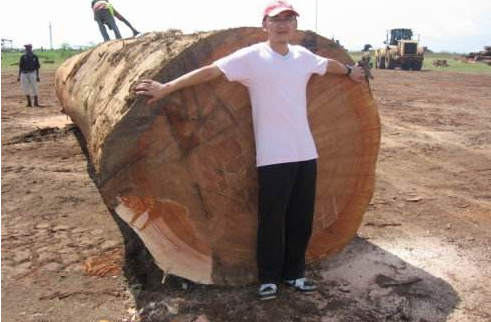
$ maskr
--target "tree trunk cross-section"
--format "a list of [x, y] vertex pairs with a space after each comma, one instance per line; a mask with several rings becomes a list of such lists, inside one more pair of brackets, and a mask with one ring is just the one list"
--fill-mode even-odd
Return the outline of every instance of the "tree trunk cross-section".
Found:
[[[139, 38], [111, 41], [69, 59], [56, 72], [56, 91], [64, 110], [79, 127], [84, 135], [91, 160], [97, 172], [100, 191], [107, 205], [136, 231], [162, 270], [197, 282], [227, 285], [242, 285], [256, 281], [255, 245], [257, 224], [257, 178], [250, 104], [246, 88], [238, 83], [227, 81], [224, 77], [175, 92], [152, 106], [147, 106], [144, 98], [135, 97], [132, 90], [139, 79], [148, 78], [166, 82], [194, 69], [204, 66], [240, 48], [265, 40], [266, 34], [259, 28], [238, 28], [213, 32], [185, 35], [177, 31], [147, 34]], [[367, 84], [358, 84], [343, 76], [313, 76], [308, 86], [308, 111], [311, 127], [319, 154], [316, 206], [313, 233], [307, 252], [307, 262], [324, 258], [345, 246], [355, 235], [374, 190], [376, 160], [380, 142], [380, 120]], [[343, 49], [334, 43], [311, 32], [298, 32], [294, 43], [303, 45], [318, 54], [347, 63], [353, 62]]]

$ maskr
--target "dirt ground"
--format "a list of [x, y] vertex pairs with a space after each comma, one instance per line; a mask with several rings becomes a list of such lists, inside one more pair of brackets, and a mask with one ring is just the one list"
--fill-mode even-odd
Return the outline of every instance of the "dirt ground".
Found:
[[74, 321], [171, 321], [175, 322], [214, 321], [407, 321], [426, 322], [441, 321], [478, 322], [491, 321], [491, 107], [491, 76], [422, 71], [375, 70], [372, 89], [382, 120], [382, 141], [378, 164], [376, 192], [357, 236], [344, 250], [335, 256], [309, 266], [308, 274], [320, 285], [318, 294], [306, 296], [281, 287], [279, 299], [263, 303], [255, 299], [255, 286], [232, 288], [197, 285], [173, 276], [168, 277], [163, 284], [160, 272], [135, 238], [104, 205], [98, 192], [92, 170], [86, 158], [83, 139], [78, 131], [60, 111], [54, 90], [54, 71], [42, 71], [40, 102], [43, 108], [26, 108], [15, 73], [2, 71], [1, 110], [2, 127], [1, 184], [2, 204], [1, 239], [2, 321]]

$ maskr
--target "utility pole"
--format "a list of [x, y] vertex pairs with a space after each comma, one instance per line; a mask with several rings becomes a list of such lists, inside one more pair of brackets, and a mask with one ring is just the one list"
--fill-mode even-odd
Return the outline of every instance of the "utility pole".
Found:
[[317, 29], [318, 23], [317, 25], [318, 19], [318, 0], [315, 0], [315, 33], [318, 33], [318, 27]]
[[52, 35], [52, 26], [50, 21], [49, 23], [49, 27], [50, 43], [50, 49], [53, 50], [53, 46]]

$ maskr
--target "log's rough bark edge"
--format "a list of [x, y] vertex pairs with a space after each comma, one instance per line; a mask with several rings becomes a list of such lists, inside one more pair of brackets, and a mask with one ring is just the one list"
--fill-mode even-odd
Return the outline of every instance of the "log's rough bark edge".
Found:
[[[165, 82], [196, 68], [206, 65], [242, 47], [265, 40], [265, 34], [258, 28], [238, 28], [213, 32], [184, 35], [177, 31], [147, 34], [140, 38], [111, 41], [70, 59], [56, 71], [56, 91], [64, 110], [81, 129], [87, 141], [90, 157], [98, 174], [100, 191], [107, 205], [115, 210], [140, 236], [163, 271], [203, 283], [238, 285], [252, 282], [256, 279], [254, 254], [255, 240], [255, 184], [254, 149], [247, 93], [241, 85], [220, 79], [174, 93], [154, 106], [146, 107], [144, 99], [135, 97], [131, 89], [140, 78], [151, 78]], [[380, 141], [380, 120], [368, 86], [353, 83], [345, 77], [329, 75], [324, 77], [313, 76], [308, 86], [309, 118], [319, 152], [319, 179], [316, 211], [313, 235], [307, 251], [307, 262], [322, 259], [339, 250], [351, 240], [359, 227], [374, 190], [375, 168]], [[336, 59], [344, 63], [354, 63], [344, 50], [334, 43], [311, 32], [300, 32], [294, 41], [321, 55]], [[235, 211], [235, 219], [223, 213], [219, 206]], [[216, 158], [212, 151], [227, 151], [222, 160]], [[237, 187], [229, 187], [232, 179], [237, 181]]]

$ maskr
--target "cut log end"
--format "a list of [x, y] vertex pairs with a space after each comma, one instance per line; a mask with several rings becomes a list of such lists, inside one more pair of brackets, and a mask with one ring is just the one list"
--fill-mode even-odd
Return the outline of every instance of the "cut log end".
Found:
[[[234, 285], [246, 284], [256, 280], [255, 243], [257, 224], [257, 179], [250, 104], [246, 88], [222, 78], [176, 92], [152, 107], [145, 106], [145, 100], [132, 96], [131, 89], [138, 79], [149, 77], [164, 82], [175, 78], [191, 70], [208, 64], [242, 47], [265, 40], [265, 34], [258, 28], [239, 28], [197, 35], [167, 34], [149, 34], [136, 40], [116, 41], [104, 44], [65, 63], [57, 72], [57, 93], [66, 113], [79, 125], [88, 143], [89, 154], [98, 174], [101, 192], [106, 203], [139, 235], [162, 270], [197, 282]], [[356, 233], [373, 192], [376, 160], [380, 141], [380, 122], [370, 91], [366, 85], [356, 84], [345, 76], [313, 76], [308, 86], [308, 110], [311, 127], [319, 153], [317, 194], [313, 233], [307, 253], [308, 262], [324, 258], [343, 247]], [[299, 32], [294, 42], [305, 46], [318, 54], [347, 63], [353, 63], [345, 51], [334, 43], [310, 32]]]
[[115, 208], [116, 213], [128, 224], [132, 227], [142, 240], [156, 261], [157, 265], [165, 272], [179, 272], [181, 276], [200, 283], [208, 284], [212, 283], [211, 252], [207, 242], [197, 237], [193, 224], [189, 218], [189, 210], [183, 205], [171, 200], [158, 201], [149, 197], [143, 198], [134, 196], [118, 197], [119, 204]]

